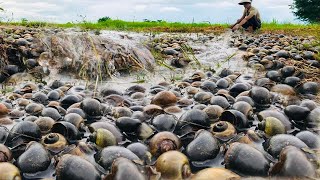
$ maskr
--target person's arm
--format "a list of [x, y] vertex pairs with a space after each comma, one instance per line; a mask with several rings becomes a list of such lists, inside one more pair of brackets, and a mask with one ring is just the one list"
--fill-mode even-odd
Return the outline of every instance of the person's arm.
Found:
[[256, 11], [252, 10], [253, 11], [250, 11], [249, 15], [244, 17], [241, 21], [232, 28], [233, 30], [237, 30], [243, 25], [250, 19], [254, 16], [256, 15]]
[[243, 14], [243, 15], [239, 20], [238, 18], [237, 22], [230, 27], [231, 29], [238, 24], [245, 18], [245, 14]]

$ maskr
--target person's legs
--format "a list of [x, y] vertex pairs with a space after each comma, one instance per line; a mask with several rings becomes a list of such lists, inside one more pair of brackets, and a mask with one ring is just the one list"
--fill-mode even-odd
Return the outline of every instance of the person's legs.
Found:
[[257, 30], [257, 29], [261, 28], [261, 22], [257, 20], [258, 19], [254, 16], [250, 19], [244, 24], [241, 26], [245, 29], [249, 29], [247, 28], [252, 27], [253, 30]]

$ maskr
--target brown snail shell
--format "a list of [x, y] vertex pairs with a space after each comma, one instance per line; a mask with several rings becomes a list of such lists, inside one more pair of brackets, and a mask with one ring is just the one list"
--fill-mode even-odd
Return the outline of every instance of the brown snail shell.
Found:
[[73, 155], [67, 154], [62, 156], [58, 163], [56, 167], [56, 170], [57, 180], [62, 180], [66, 179], [73, 180], [97, 180], [101, 179], [99, 173], [96, 169], [91, 163], [80, 157]]
[[12, 154], [9, 148], [3, 144], [0, 144], [0, 163], [3, 162], [9, 162], [13, 159]]
[[242, 113], [249, 119], [252, 119], [253, 117], [253, 107], [248, 103], [244, 101], [240, 101], [238, 102], [237, 102], [232, 106], [233, 108], [234, 109], [241, 112]]
[[168, 151], [173, 150], [178, 150], [182, 147], [180, 139], [173, 133], [164, 131], [165, 132], [160, 132], [153, 136], [150, 141], [149, 145], [151, 154], [154, 156], [158, 156]]
[[190, 180], [210, 180], [214, 179], [221, 180], [240, 180], [241, 178], [240, 176], [231, 171], [227, 169], [221, 168], [206, 168], [208, 169], [204, 169], [198, 172], [190, 178], [192, 179]]
[[66, 139], [65, 138], [65, 137], [60, 134], [56, 133], [50, 133], [42, 138], [41, 142], [46, 149], [50, 152], [54, 154], [56, 154], [60, 152], [65, 149], [68, 144]]
[[211, 132], [213, 135], [213, 136], [222, 141], [227, 141], [236, 136], [236, 130], [232, 124], [228, 122], [224, 121], [220, 121], [211, 125]]
[[165, 107], [164, 112], [165, 112], [169, 114], [177, 114], [182, 112], [182, 109], [180, 107], [176, 106], [170, 106], [166, 108]]
[[184, 179], [188, 178], [191, 174], [191, 172], [188, 159], [185, 155], [177, 151], [168, 151], [160, 156], [157, 160], [156, 163], [156, 170], [161, 173], [161, 178], [164, 179], [171, 179], [173, 180]]
[[78, 114], [74, 113], [70, 113], [64, 116], [64, 121], [69, 122], [71, 123], [79, 129], [82, 129], [84, 125], [84, 120], [82, 116]]
[[223, 108], [217, 105], [209, 105], [211, 106], [207, 106], [203, 111], [208, 115], [209, 119], [213, 122], [215, 122], [219, 119], [222, 114], [224, 110]]
[[115, 160], [112, 165], [111, 172], [105, 179], [106, 180], [116, 180], [131, 179], [140, 180], [144, 180], [146, 179], [138, 169], [136, 165], [131, 161], [125, 158], [120, 157]]
[[[267, 176], [269, 168], [269, 163], [262, 153], [253, 147], [247, 144], [245, 144], [236, 142], [231, 144], [225, 155], [225, 164], [226, 168], [231, 170], [239, 174], [247, 176], [253, 176], [257, 175], [262, 176]], [[254, 162], [256, 163], [251, 163]]]
[[20, 180], [22, 179], [20, 175], [20, 172], [18, 168], [12, 164], [7, 162], [0, 162], [0, 179], [7, 180]]
[[291, 86], [283, 84], [278, 84], [276, 85], [271, 88], [271, 92], [273, 92], [288, 96], [295, 96], [296, 94], [295, 90]]
[[315, 168], [311, 162], [307, 159], [307, 157], [301, 150], [294, 146], [287, 146], [281, 151], [280, 155], [279, 160], [272, 168], [270, 172], [271, 175], [279, 176], [292, 177], [315, 177]]
[[144, 111], [143, 111], [147, 116], [154, 117], [160, 114], [163, 114], [164, 111], [160, 106], [151, 104], [149, 105], [148, 105], [144, 107]]
[[49, 133], [55, 122], [52, 118], [48, 117], [42, 117], [38, 118], [38, 119], [34, 121], [38, 126], [40, 129], [42, 134], [46, 134]]
[[28, 114], [36, 116], [40, 114], [42, 112], [43, 108], [43, 106], [39, 104], [34, 103], [30, 103], [32, 104], [27, 105], [25, 109]]
[[155, 95], [151, 103], [162, 107], [166, 107], [174, 104], [177, 102], [177, 98], [175, 94], [169, 91], [162, 91]]

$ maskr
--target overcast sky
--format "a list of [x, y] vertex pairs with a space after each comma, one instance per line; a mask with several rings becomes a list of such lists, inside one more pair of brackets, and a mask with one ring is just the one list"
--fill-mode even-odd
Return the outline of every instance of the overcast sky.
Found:
[[[76, 22], [82, 20], [81, 16], [90, 21], [95, 21], [101, 17], [108, 16], [114, 19], [119, 19], [140, 21], [144, 19], [173, 21], [192, 22], [192, 21], [199, 22], [208, 21], [212, 23], [231, 23], [240, 17], [243, 11], [243, 7], [237, 4], [241, 0], [3, 0], [0, 6], [4, 8], [5, 12], [0, 13], [0, 16], [4, 21], [10, 19], [19, 20], [23, 18], [30, 20], [34, 20], [58, 22]], [[271, 21], [276, 18], [279, 22], [293, 22], [295, 19], [288, 5], [292, 4], [293, 0], [253, 0], [253, 6], [259, 9], [262, 16], [263, 21]]]

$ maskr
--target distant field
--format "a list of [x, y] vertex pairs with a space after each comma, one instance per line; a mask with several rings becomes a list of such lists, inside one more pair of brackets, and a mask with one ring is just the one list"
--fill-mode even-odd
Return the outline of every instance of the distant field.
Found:
[[[156, 21], [146, 22], [132, 22], [120, 20], [107, 20], [107, 21], [96, 23], [98, 22], [91, 22], [69, 23], [62, 24], [54, 23], [41, 22], [25, 21], [18, 22], [0, 23], [3, 25], [10, 25], [32, 27], [50, 27], [65, 28], [78, 27], [83, 29], [92, 30], [100, 30], [104, 29], [115, 30], [147, 32], [201, 32], [222, 33], [231, 25], [227, 24], [221, 24], [199, 23], [188, 23]], [[272, 32], [289, 34], [300, 35], [310, 35], [320, 37], [320, 24], [302, 24], [280, 23], [273, 21], [274, 22], [263, 23], [262, 27], [261, 32], [265, 32], [272, 33]]]

